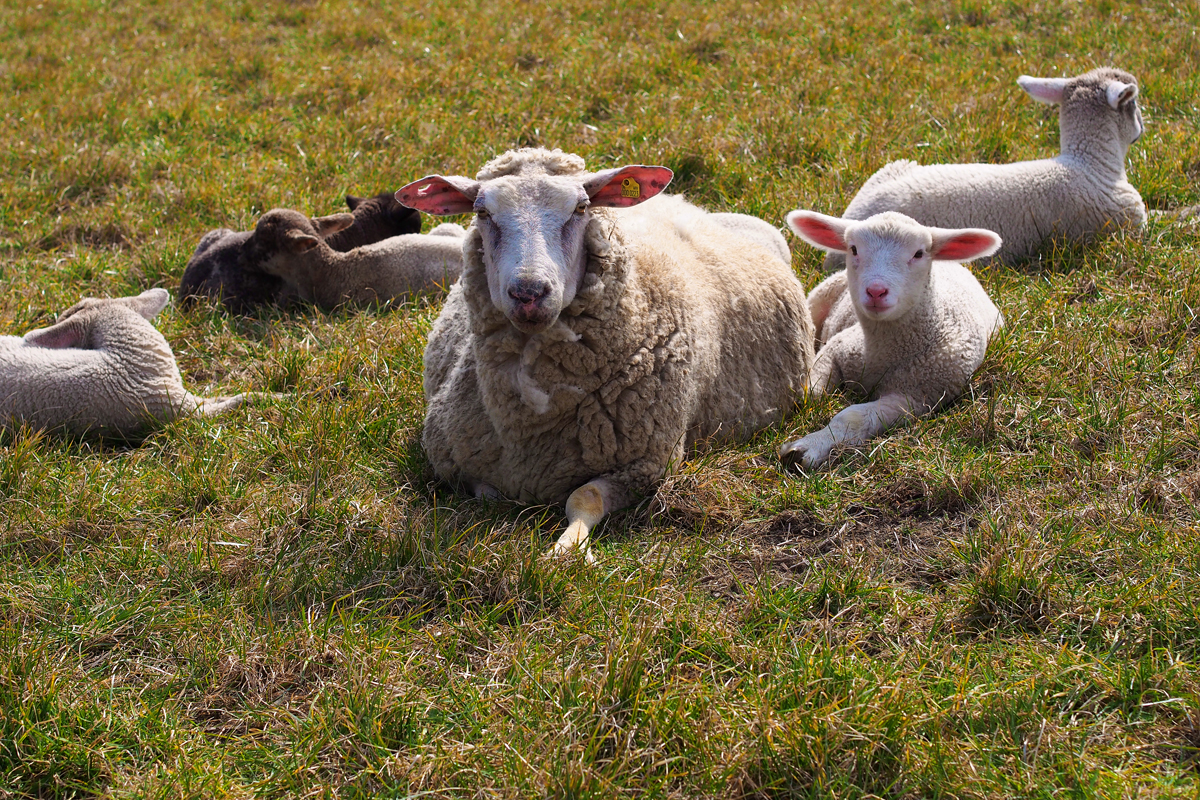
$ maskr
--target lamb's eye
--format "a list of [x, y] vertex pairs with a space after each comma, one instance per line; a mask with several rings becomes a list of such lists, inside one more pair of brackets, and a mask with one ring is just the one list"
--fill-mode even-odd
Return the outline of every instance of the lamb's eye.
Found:
[[575, 208], [575, 214], [581, 214], [585, 213], [588, 207], [588, 203], [584, 201], [580, 201]]
[[856, 246], [852, 245], [850, 249], [851, 254], [856, 256], [858, 255], [857, 248]]
[[914, 254], [914, 259], [919, 259], [923, 257], [924, 255], [924, 251], [925, 250], [921, 249]]
[[477, 218], [483, 218], [485, 219], [489, 217], [489, 214], [486, 208], [481, 207], [474, 210], [475, 211]]

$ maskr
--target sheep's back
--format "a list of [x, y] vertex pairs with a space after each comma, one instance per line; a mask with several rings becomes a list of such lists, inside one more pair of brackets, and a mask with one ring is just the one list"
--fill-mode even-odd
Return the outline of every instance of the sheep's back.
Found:
[[147, 323], [154, 335], [133, 348], [116, 350], [52, 349], [27, 345], [20, 337], [4, 337], [0, 345], [0, 425], [25, 424], [38, 429], [58, 429], [74, 433], [97, 432], [112, 435], [132, 435], [154, 421], [165, 421], [194, 408], [195, 401], [185, 390], [167, 342]]
[[1061, 158], [1005, 164], [963, 164], [911, 165], [888, 180], [872, 177], [852, 200], [842, 217], [859, 221], [884, 211], [899, 211], [925, 225], [950, 228], [979, 227], [997, 232], [1005, 242], [997, 257], [1007, 262], [1033, 255], [1049, 238], [1079, 239], [1111, 225], [1139, 226], [1145, 219], [1141, 197], [1127, 181], [1103, 180]]

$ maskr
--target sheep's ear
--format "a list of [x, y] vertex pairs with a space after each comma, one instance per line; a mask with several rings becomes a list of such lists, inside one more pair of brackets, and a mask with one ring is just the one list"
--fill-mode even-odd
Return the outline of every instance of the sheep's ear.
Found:
[[1022, 74], [1017, 80], [1018, 85], [1032, 97], [1040, 102], [1053, 105], [1062, 102], [1069, 78], [1038, 78]]
[[283, 238], [286, 247], [295, 254], [300, 254], [308, 251], [318, 246], [321, 240], [317, 237], [296, 229], [291, 229], [286, 231]]
[[73, 318], [48, 327], [30, 331], [24, 335], [23, 339], [27, 345], [51, 349], [77, 349], [82, 347], [85, 339], [85, 329], [79, 322], [78, 318]]
[[431, 175], [401, 187], [395, 194], [396, 200], [403, 205], [429, 214], [441, 216], [468, 213], [474, 210], [474, 203], [480, 188], [479, 182], [460, 176], [449, 176]]
[[848, 251], [845, 239], [845, 232], [849, 221], [806, 210], [797, 210], [789, 213], [786, 218], [787, 223], [800, 238], [813, 246], [824, 250], [844, 253]]
[[1108, 103], [1114, 110], [1118, 110], [1121, 105], [1137, 97], [1138, 91], [1136, 84], [1129, 84], [1119, 81], [1112, 80], [1106, 86], [1106, 98]]
[[1000, 235], [985, 229], [950, 229], [930, 228], [932, 235], [932, 242], [928, 252], [933, 259], [963, 262], [994, 254], [1000, 247], [1002, 242]]
[[146, 291], [134, 297], [127, 298], [128, 305], [145, 319], [150, 320], [160, 313], [170, 303], [170, 294], [165, 288], [157, 287]]
[[346, 194], [345, 201], [348, 207], [351, 211], [355, 210], [364, 200], [364, 198]]
[[354, 215], [347, 213], [340, 213], [322, 217], [314, 218], [310, 220], [318, 234], [322, 238], [326, 238], [337, 232], [347, 228], [355, 222]]
[[591, 205], [595, 207], [627, 207], [636, 205], [649, 199], [663, 191], [673, 178], [673, 172], [668, 168], [660, 166], [630, 165], [622, 167], [604, 170], [593, 175], [584, 184], [584, 188], [589, 197]]

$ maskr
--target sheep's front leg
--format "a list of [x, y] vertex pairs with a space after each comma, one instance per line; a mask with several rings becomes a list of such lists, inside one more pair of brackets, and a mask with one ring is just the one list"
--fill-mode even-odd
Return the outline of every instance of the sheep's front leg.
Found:
[[568, 526], [547, 555], [557, 557], [576, 551], [583, 552], [586, 563], [594, 563], [595, 559], [590, 549], [588, 542], [590, 532], [606, 514], [626, 504], [627, 494], [608, 479], [598, 477], [572, 492], [566, 503]]
[[914, 415], [913, 409], [918, 405], [902, 394], [891, 394], [872, 402], [852, 405], [844, 409], [832, 418], [828, 426], [781, 447], [780, 456], [786, 465], [794, 465], [797, 461], [804, 467], [810, 469], [822, 466], [828, 459], [833, 447], [842, 444], [860, 444], [877, 436], [905, 417]]

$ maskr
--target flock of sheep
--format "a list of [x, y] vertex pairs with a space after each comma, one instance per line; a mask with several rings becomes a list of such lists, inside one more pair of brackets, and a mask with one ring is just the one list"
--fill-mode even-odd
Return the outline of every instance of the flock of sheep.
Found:
[[[321, 307], [380, 304], [415, 294], [449, 291], [424, 351], [425, 447], [438, 477], [482, 496], [505, 497], [523, 503], [565, 503], [568, 524], [552, 551], [591, 557], [588, 532], [606, 515], [648, 490], [699, 440], [739, 439], [777, 422], [805, 397], [848, 386], [869, 399], [837, 413], [826, 427], [781, 447], [784, 462], [819, 468], [835, 446], [865, 442], [900, 421], [933, 412], [962, 394], [1004, 318], [963, 262], [989, 256], [1008, 261], [1029, 257], [1052, 239], [1083, 240], [1099, 232], [1145, 225], [1145, 205], [1124, 174], [1127, 149], [1143, 133], [1136, 79], [1124, 71], [1104, 67], [1074, 78], [1020, 78], [1018, 84], [1035, 99], [1060, 106], [1061, 153], [1057, 158], [1003, 165], [890, 163], [871, 176], [839, 218], [799, 209], [786, 218], [795, 235], [826, 252], [829, 277], [807, 294], [792, 269], [788, 244], [775, 226], [749, 215], [707, 212], [681, 197], [662, 194], [673, 176], [666, 167], [632, 165], [590, 173], [579, 156], [534, 147], [506, 152], [484, 165], [476, 178], [432, 175], [374, 199], [347, 198], [352, 212], [314, 219], [280, 208], [263, 215], [252, 232], [217, 230], [204, 235], [185, 271], [179, 295], [212, 297], [233, 312], [300, 299]], [[201, 399], [185, 391], [170, 347], [149, 321], [170, 301], [165, 289], [152, 289], [134, 298], [85, 299], [62, 314], [54, 326], [0, 339], [0, 424], [122, 436], [188, 413], [219, 414], [253, 395]], [[419, 211], [438, 216], [475, 213], [469, 229], [448, 222], [422, 236]]]

